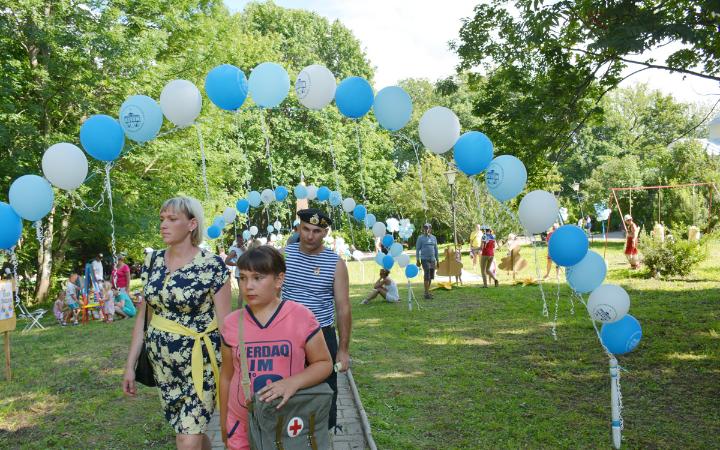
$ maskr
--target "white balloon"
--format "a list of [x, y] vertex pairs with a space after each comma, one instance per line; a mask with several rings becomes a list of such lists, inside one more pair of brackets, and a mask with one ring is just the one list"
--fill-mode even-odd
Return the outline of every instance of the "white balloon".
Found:
[[237, 211], [236, 209], [231, 207], [228, 207], [224, 209], [222, 216], [226, 224], [230, 224], [230, 223], [234, 222], [235, 219], [237, 215]]
[[399, 257], [402, 253], [403, 251], [403, 247], [401, 243], [396, 242], [391, 245], [389, 252], [390, 255], [394, 257]]
[[419, 122], [418, 129], [420, 139], [425, 147], [434, 153], [441, 154], [446, 152], [451, 149], [459, 137], [461, 129], [460, 123], [458, 118], [453, 111], [445, 107], [438, 106], [430, 109], [424, 113]]
[[597, 288], [590, 294], [587, 306], [588, 311], [593, 319], [605, 323], [610, 323], [615, 322], [621, 319], [628, 313], [630, 306], [630, 301], [629, 296], [625, 290], [619, 286], [611, 284], [603, 284]]
[[184, 128], [193, 124], [201, 112], [202, 104], [202, 97], [200, 92], [196, 86], [191, 82], [186, 80], [173, 80], [166, 84], [161, 93], [160, 98], [160, 105], [165, 117], [178, 127]]
[[295, 84], [295, 91], [300, 103], [309, 109], [320, 110], [331, 102], [335, 98], [336, 84], [336, 80], [331, 71], [324, 66], [315, 64], [305, 67], [298, 75]]
[[399, 267], [403, 268], [407, 266], [409, 264], [410, 260], [410, 259], [409, 255], [403, 253], [399, 255], [396, 259], [396, 261]]
[[373, 235], [376, 237], [383, 237], [386, 233], [386, 227], [384, 223], [382, 222], [377, 222], [373, 225], [372, 229]]
[[281, 222], [278, 220], [276, 220], [273, 225], [276, 230], [281, 230], [282, 226]]
[[523, 197], [519, 205], [518, 213], [520, 222], [528, 233], [533, 234], [542, 233], [552, 226], [552, 224], [558, 220], [558, 202], [554, 195], [544, 190], [534, 190]]
[[398, 219], [391, 217], [386, 220], [386, 227], [388, 232], [391, 233], [398, 232], [400, 223], [399, 223]]
[[316, 199], [317, 195], [317, 186], [313, 185], [309, 185], [308, 187], [307, 185], [307, 198], [308, 200], [312, 200]]
[[45, 178], [56, 187], [66, 190], [73, 190], [79, 187], [84, 181], [87, 176], [88, 168], [88, 162], [84, 152], [75, 145], [68, 143], [59, 143], [53, 145], [47, 149], [42, 158], [42, 168]]
[[259, 230], [258, 230], [257, 226], [251, 226], [249, 230], [251, 235], [253, 236], [257, 235]]
[[271, 202], [275, 200], [275, 194], [273, 190], [269, 189], [265, 189], [261, 192], [260, 197], [262, 202], [266, 205], [270, 204]]
[[361, 261], [363, 257], [364, 256], [362, 252], [358, 250], [354, 250], [352, 254], [352, 257], [354, 260]]
[[356, 205], [356, 203], [354, 199], [350, 198], [345, 198], [342, 203], [343, 210], [348, 213], [351, 213], [354, 209]]

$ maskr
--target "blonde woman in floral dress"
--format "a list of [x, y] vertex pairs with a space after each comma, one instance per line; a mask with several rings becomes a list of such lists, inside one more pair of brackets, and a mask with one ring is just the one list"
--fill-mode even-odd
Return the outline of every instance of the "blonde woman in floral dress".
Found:
[[166, 201], [160, 211], [160, 231], [167, 248], [147, 255], [141, 277], [144, 284], [144, 295], [152, 315], [145, 338], [143, 332], [145, 308], [138, 309], [134, 330], [123, 381], [123, 391], [130, 396], [136, 395], [135, 367], [144, 338], [166, 418], [176, 433], [176, 445], [178, 449], [211, 449], [211, 444], [206, 431], [216, 404], [220, 358], [220, 333], [225, 317], [230, 311], [230, 296], [229, 271], [220, 257], [199, 248], [203, 234], [203, 210], [198, 200], [186, 197], [176, 197]]

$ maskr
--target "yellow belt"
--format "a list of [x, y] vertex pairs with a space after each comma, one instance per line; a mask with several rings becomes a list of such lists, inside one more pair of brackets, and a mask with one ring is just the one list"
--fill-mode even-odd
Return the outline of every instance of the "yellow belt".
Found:
[[[191, 360], [192, 380], [199, 397], [204, 403], [203, 378], [203, 372], [204, 364], [202, 352], [202, 343], [204, 342], [210, 357], [211, 364], [215, 381], [216, 389], [219, 389], [219, 371], [214, 348], [208, 334], [218, 328], [216, 319], [213, 320], [203, 333], [196, 332], [178, 323], [155, 314], [152, 318], [150, 325], [158, 330], [190, 337], [194, 338]], [[219, 396], [216, 394], [216, 404], [219, 405]]]

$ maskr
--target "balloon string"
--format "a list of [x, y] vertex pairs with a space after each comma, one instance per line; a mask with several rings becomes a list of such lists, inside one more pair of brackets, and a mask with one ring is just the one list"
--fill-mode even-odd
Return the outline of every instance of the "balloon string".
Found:
[[556, 297], [555, 302], [554, 315], [551, 332], [554, 339], [557, 341], [557, 326], [558, 314], [560, 298], [560, 284], [559, 271], [556, 271]]
[[481, 224], [486, 225], [485, 217], [484, 212], [484, 206], [481, 202], [481, 200], [478, 183], [477, 179], [471, 177], [472, 184], [475, 198], [478, 208], [480, 212], [480, 220]]
[[108, 200], [108, 203], [110, 215], [111, 237], [111, 248], [113, 259], [113, 278], [112, 282], [113, 286], [117, 286], [117, 269], [116, 244], [115, 235], [114, 216], [110, 172], [113, 163], [107, 163], [105, 166], [105, 183]]
[[16, 251], [15, 253], [16, 246], [12, 246], [8, 251], [13, 269], [14, 289], [15, 301], [17, 306], [20, 307], [19, 287], [18, 266], [18, 261]]
[[269, 136], [266, 125], [265, 116], [265, 111], [261, 111], [261, 126], [263, 135], [265, 142], [266, 157], [268, 162], [270, 178], [270, 184], [272, 189], [276, 188], [274, 181], [272, 158], [270, 147], [270, 141]]
[[205, 197], [206, 201], [210, 201], [210, 197], [208, 184], [206, 170], [206, 157], [205, 153], [204, 144], [201, 131], [199, 124], [196, 123], [195, 126], [198, 138], [201, 155], [202, 171], [202, 175], [205, 191]]
[[[341, 193], [336, 161], [333, 142], [331, 139], [330, 145], [329, 147], [332, 161], [333, 167], [334, 178], [336, 191], [339, 193]], [[342, 199], [342, 194], [341, 197]]]
[[543, 303], [542, 314], [545, 317], [549, 317], [549, 313], [546, 299], [539, 270], [538, 260], [537, 253], [537, 247], [534, 240], [531, 235], [531, 244], [533, 248], [534, 257], [535, 265], [536, 277], [541, 294], [542, 299]]
[[36, 220], [38, 221], [33, 222], [33, 227], [35, 228], [36, 232], [36, 239], [38, 240], [40, 247], [42, 247], [44, 243], [44, 234], [42, 226], [42, 221], [40, 220]]
[[358, 162], [360, 170], [360, 176], [362, 192], [362, 197], [364, 202], [367, 202], [366, 195], [366, 190], [364, 172], [364, 164], [362, 152], [362, 148], [359, 127], [359, 121], [356, 121], [355, 124], [356, 136], [358, 151]]
[[422, 205], [424, 217], [424, 221], [427, 222], [427, 214], [428, 206], [426, 193], [424, 185], [422, 167], [421, 162], [419, 156], [419, 144], [402, 134], [398, 133], [394, 135], [408, 142], [413, 148], [413, 150], [416, 157], [417, 164], [418, 176], [420, 187], [421, 193]]

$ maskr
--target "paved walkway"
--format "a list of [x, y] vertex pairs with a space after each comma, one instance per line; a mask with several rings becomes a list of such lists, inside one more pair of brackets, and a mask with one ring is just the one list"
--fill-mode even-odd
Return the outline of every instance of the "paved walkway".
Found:
[[[349, 381], [348, 377], [346, 373], [339, 373], [338, 378], [338, 424], [342, 426], [342, 431], [335, 435], [334, 440], [334, 450], [347, 450], [364, 449], [369, 448], [364, 432], [360, 413], [362, 406], [356, 404]], [[213, 450], [225, 448], [221, 438], [219, 422], [219, 413], [217, 410], [211, 422], [208, 433], [211, 440]]]

